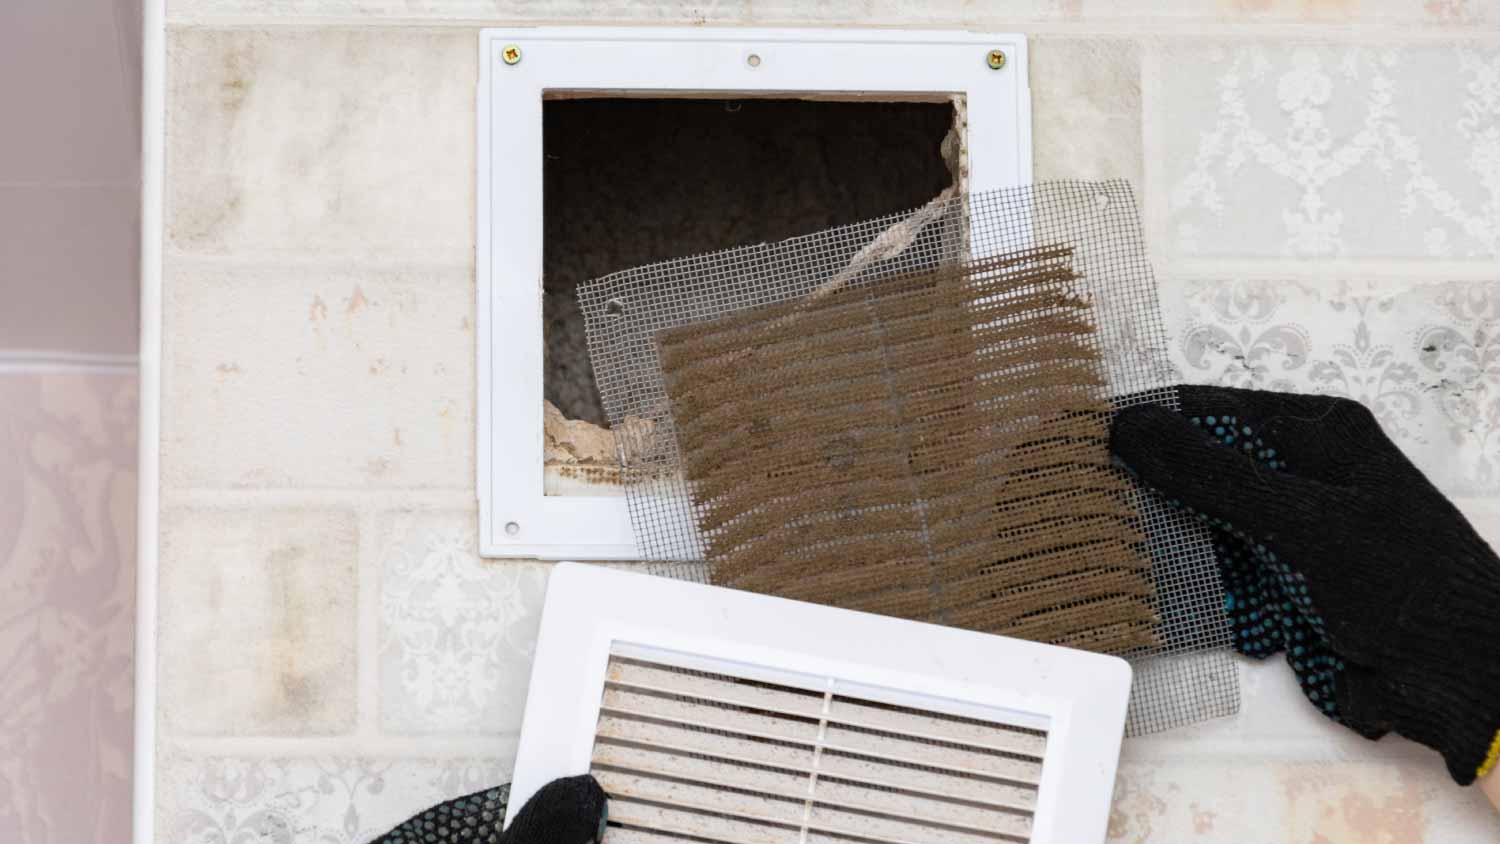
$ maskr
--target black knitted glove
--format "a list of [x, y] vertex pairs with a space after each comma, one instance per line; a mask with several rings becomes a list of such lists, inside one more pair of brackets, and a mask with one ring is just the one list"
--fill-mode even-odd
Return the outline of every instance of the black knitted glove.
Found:
[[375, 844], [556, 844], [597, 844], [603, 836], [607, 817], [607, 796], [590, 774], [553, 780], [537, 792], [519, 811], [508, 829], [501, 831], [509, 796], [509, 785], [482, 791], [441, 803], [410, 818], [376, 840]]
[[1181, 414], [1153, 405], [1122, 409], [1113, 424], [1111, 447], [1122, 464], [1177, 505], [1189, 510], [1213, 529], [1238, 649], [1257, 657], [1284, 650], [1310, 700], [1329, 716], [1374, 739], [1392, 730], [1442, 752], [1454, 780], [1466, 785], [1495, 766], [1500, 745], [1500, 561], [1459, 512], [1387, 438], [1368, 409], [1348, 399], [1186, 386], [1180, 388]]

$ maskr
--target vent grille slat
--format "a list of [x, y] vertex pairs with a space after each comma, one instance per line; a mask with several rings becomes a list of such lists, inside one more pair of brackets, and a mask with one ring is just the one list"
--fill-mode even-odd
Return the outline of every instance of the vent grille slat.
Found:
[[668, 721], [703, 728], [723, 730], [740, 734], [812, 746], [817, 743], [818, 727], [815, 722], [770, 717], [704, 703], [697, 703], [616, 689], [607, 687], [603, 699], [603, 709], [609, 712]]
[[737, 738], [678, 726], [606, 715], [600, 718], [596, 738], [649, 745], [682, 752], [711, 755], [795, 771], [811, 772], [814, 756], [812, 749]]
[[[667, 834], [674, 841], [680, 842], [684, 836], [732, 844], [798, 844], [801, 836], [797, 828], [758, 824], [735, 819], [649, 804], [611, 796], [609, 806], [610, 824]], [[615, 830], [611, 829], [605, 836], [605, 844], [612, 844]]]
[[[717, 760], [697, 758], [645, 749], [601, 744], [596, 748], [593, 759], [595, 765], [605, 769], [598, 774], [601, 782], [616, 781], [623, 771], [655, 778], [681, 780], [704, 785], [749, 790], [786, 799], [805, 800], [813, 791], [810, 776], [751, 768]], [[1028, 820], [1019, 814], [915, 794], [838, 781], [824, 776], [816, 786], [817, 802], [822, 805], [874, 814], [949, 824], [982, 833], [990, 830], [1024, 834], [1031, 828]], [[620, 791], [605, 786], [611, 794], [630, 794], [637, 785], [634, 781], [620, 781]]]
[[594, 765], [669, 778], [676, 778], [729, 788], [751, 789], [766, 794], [801, 800], [810, 794], [810, 777], [808, 773], [796, 774], [749, 767], [722, 760], [693, 757], [647, 749], [601, 744], [596, 746], [593, 758]]
[[898, 844], [988, 844], [1005, 839], [1025, 841], [1029, 831], [1029, 826], [1013, 835], [1008, 835], [997, 829], [988, 834], [977, 834], [934, 824], [903, 821], [888, 817], [856, 814], [815, 805], [808, 820], [808, 829], [851, 837], [867, 838]]
[[938, 772], [825, 753], [819, 761], [819, 770], [824, 775], [893, 789], [897, 788], [974, 803], [978, 803], [1030, 813], [1036, 808], [1036, 789]]
[[1041, 758], [1045, 748], [1045, 737], [1032, 731], [996, 729], [994, 725], [973, 723], [932, 717], [912, 710], [894, 710], [835, 699], [831, 706], [827, 720], [852, 726], [884, 731], [903, 731], [910, 735], [956, 744], [964, 744], [985, 749]]
[[617, 659], [611, 662], [607, 674], [607, 681], [615, 685], [696, 698], [702, 700], [744, 706], [767, 712], [779, 713], [815, 719], [821, 716], [824, 695], [809, 692], [791, 691], [728, 681], [700, 674], [689, 674]]
[[1037, 729], [949, 714], [881, 691], [873, 701], [835, 680], [752, 670], [763, 679], [735, 677], [734, 668], [694, 658], [687, 669], [635, 648], [609, 662], [592, 753], [592, 770], [611, 798], [609, 844], [1014, 844], [1029, 841], [1047, 738]]
[[980, 833], [991, 831], [1023, 836], [1029, 834], [1031, 825], [1029, 816], [972, 806], [910, 794], [871, 789], [821, 778], [817, 785], [817, 800], [820, 805], [836, 808], [949, 825]]
[[1031, 785], [1040, 784], [1041, 760], [1024, 760], [1007, 757], [991, 756], [955, 747], [935, 745], [893, 736], [862, 732], [830, 725], [827, 729], [823, 745], [827, 749], [894, 761], [913, 763], [963, 773], [979, 774]]
[[608, 832], [605, 841], [609, 844], [683, 844], [685, 838], [677, 835], [665, 834], [624, 826], [614, 826]]
[[598, 770], [595, 776], [608, 794], [615, 797], [721, 814], [744, 819], [796, 826], [804, 820], [804, 801], [747, 793], [720, 787], [701, 786], [691, 783], [603, 770]]
[[[597, 732], [596, 757], [602, 749], [615, 749], [618, 743], [639, 744], [669, 752], [696, 754], [801, 773], [812, 773], [814, 757], [812, 750], [698, 731], [676, 726], [605, 716], [600, 719]], [[1035, 809], [1035, 790], [934, 771], [901, 766], [876, 760], [825, 754], [819, 762], [818, 770], [825, 775], [851, 781], [890, 788], [900, 787], [910, 791], [1029, 812]]]

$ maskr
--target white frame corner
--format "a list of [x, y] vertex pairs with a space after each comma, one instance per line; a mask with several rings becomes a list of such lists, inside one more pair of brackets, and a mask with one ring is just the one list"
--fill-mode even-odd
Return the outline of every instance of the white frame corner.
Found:
[[[480, 554], [487, 557], [598, 560], [636, 559], [637, 550], [623, 496], [546, 496], [543, 488], [542, 185], [542, 103], [547, 92], [700, 94], [704, 96], [834, 94], [901, 100], [962, 96], [966, 104], [967, 189], [980, 191], [1030, 182], [1031, 136], [1026, 40], [1022, 35], [932, 31], [604, 27], [487, 28], [481, 32], [478, 100], [477, 317], [477, 470]], [[1003, 50], [1006, 58], [999, 70], [989, 67], [988, 51]], [[519, 61], [507, 62], [502, 54], [511, 45], [519, 49]]]
[[1105, 840], [1132, 681], [1132, 667], [1118, 657], [591, 565], [563, 563], [550, 573], [510, 793], [507, 821], [544, 783], [589, 771], [609, 656], [621, 646], [674, 654], [683, 659], [735, 665], [756, 673], [815, 675], [882, 693], [884, 702], [982, 718], [1004, 712], [1003, 721], [1046, 729], [1047, 737], [1030, 844], [1078, 844]]

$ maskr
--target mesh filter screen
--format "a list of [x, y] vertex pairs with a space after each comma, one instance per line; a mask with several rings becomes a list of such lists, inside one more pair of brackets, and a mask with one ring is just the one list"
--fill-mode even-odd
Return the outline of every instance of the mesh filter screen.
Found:
[[[1166, 339], [1132, 194], [1126, 182], [1059, 182], [939, 199], [913, 214], [887, 217], [782, 241], [673, 260], [611, 275], [579, 288], [591, 355], [607, 415], [615, 431], [628, 507], [641, 554], [659, 573], [708, 581], [709, 536], [702, 530], [663, 368], [663, 332], [845, 289], [869, 290], [918, 274], [1043, 249], [1067, 250], [1070, 290], [1090, 302], [1095, 330], [1090, 335], [1112, 404], [1155, 402], [1175, 406], [1174, 375], [1166, 357]], [[1144, 734], [1236, 711], [1239, 693], [1212, 546], [1204, 530], [1134, 485], [1125, 494], [1149, 554], [1155, 616], [1154, 645], [1137, 644], [1122, 651], [1137, 668], [1127, 733]]]
[[1044, 249], [954, 265], [669, 329], [659, 334], [661, 360], [689, 492], [695, 504], [714, 583], [773, 595], [1114, 653], [1154, 644], [1149, 567], [1123, 496], [1127, 485], [1108, 463], [1108, 403], [1087, 301], [1071, 294], [1070, 250]]

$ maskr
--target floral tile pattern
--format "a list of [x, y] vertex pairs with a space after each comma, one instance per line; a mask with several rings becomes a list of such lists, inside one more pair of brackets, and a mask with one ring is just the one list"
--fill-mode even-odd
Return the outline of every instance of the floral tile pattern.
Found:
[[87, 844], [127, 838], [131, 815], [131, 769], [133, 722], [136, 379], [134, 375], [37, 373], [0, 375], [0, 840], [38, 844]]
[[1327, 286], [1261, 281], [1191, 283], [1183, 287], [1187, 323], [1177, 327], [1174, 360], [1190, 382], [1346, 396], [1369, 406], [1395, 441], [1450, 495], [1492, 494], [1500, 490], [1500, 282], [1459, 282], [1417, 286], [1370, 282], [1343, 282]]
[[[1163, 62], [1176, 69], [1165, 76], [1159, 115], [1172, 122], [1162, 138], [1170, 252], [1181, 255], [1488, 257], [1500, 256], [1500, 50], [1471, 44], [1315, 46], [1281, 42], [1175, 50]], [[1442, 80], [1443, 96], [1432, 96], [1435, 80]]]
[[476, 554], [474, 513], [404, 514], [395, 518], [381, 563], [380, 624], [381, 726], [394, 733], [518, 733], [525, 701], [548, 568], [541, 564], [483, 561]]
[[436, 803], [509, 781], [510, 767], [498, 761], [471, 759], [443, 760], [354, 758], [283, 758], [167, 757], [160, 760], [162, 796], [156, 836], [164, 844], [361, 844], [379, 836], [406, 818]]

